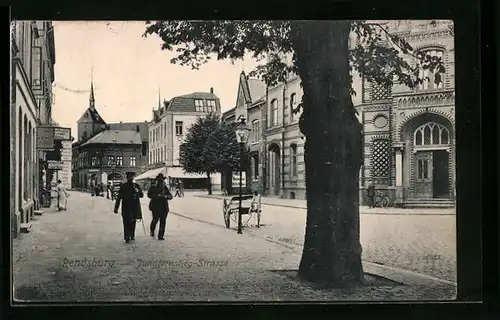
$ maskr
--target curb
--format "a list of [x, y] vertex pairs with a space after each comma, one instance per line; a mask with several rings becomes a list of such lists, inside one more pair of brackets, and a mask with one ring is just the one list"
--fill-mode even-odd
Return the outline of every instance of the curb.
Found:
[[[361, 212], [360, 210], [360, 214], [384, 215], [406, 215], [427, 216], [431, 215], [442, 216], [448, 216], [450, 215], [455, 216], [455, 213], [426, 213], [400, 212], [375, 212], [377, 211], [371, 212]], [[278, 204], [268, 203], [263, 201], [262, 204], [263, 205], [275, 207], [282, 207], [289, 208], [306, 210], [308, 208], [304, 206], [291, 205], [287, 204]], [[193, 195], [196, 197], [210, 199], [217, 199], [221, 200], [224, 198], [220, 196]]]
[[[362, 261], [364, 272], [370, 274], [388, 279], [401, 284], [409, 286], [422, 286], [420, 285], [430, 286], [438, 284], [457, 287], [457, 283], [427, 275], [404, 269], [382, 265], [366, 261]], [[302, 250], [303, 246], [280, 241], [268, 236], [259, 236], [252, 233], [246, 232], [245, 235], [255, 238], [262, 239], [267, 241], [287, 248], [296, 251]], [[191, 217], [171, 211], [170, 213], [189, 220], [207, 224], [220, 228], [228, 230], [225, 226], [208, 221]]]

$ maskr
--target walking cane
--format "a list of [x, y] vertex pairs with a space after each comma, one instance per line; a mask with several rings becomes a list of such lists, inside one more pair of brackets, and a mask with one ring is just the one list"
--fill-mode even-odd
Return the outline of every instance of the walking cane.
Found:
[[147, 236], [144, 224], [142, 219], [141, 218], [141, 223], [143, 227], [143, 229], [145, 236]]

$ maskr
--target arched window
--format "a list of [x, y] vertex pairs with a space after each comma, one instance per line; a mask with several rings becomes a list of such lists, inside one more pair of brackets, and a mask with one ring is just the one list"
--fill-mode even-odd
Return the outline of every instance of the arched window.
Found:
[[437, 123], [433, 122], [429, 122], [421, 126], [415, 130], [414, 139], [414, 146], [429, 145], [444, 145], [449, 144], [449, 132], [447, 128]]
[[293, 112], [296, 107], [297, 102], [296, 99], [296, 94], [294, 93], [293, 92], [290, 96], [290, 122], [293, 122], [294, 120], [294, 112]]
[[272, 127], [277, 125], [278, 123], [278, 103], [277, 99], [273, 99], [271, 102], [270, 122], [270, 126]]
[[[418, 86], [418, 90], [438, 89], [442, 89], [444, 86], [444, 76], [442, 70], [435, 70], [431, 71], [428, 69], [421, 68], [419, 71], [419, 78], [423, 79], [423, 83]], [[421, 50], [417, 53], [417, 57], [422, 58], [426, 56], [432, 58], [444, 59], [444, 50], [435, 48], [430, 48]]]
[[293, 144], [290, 145], [290, 164], [291, 168], [290, 169], [290, 173], [292, 177], [297, 177], [297, 145], [293, 143]]

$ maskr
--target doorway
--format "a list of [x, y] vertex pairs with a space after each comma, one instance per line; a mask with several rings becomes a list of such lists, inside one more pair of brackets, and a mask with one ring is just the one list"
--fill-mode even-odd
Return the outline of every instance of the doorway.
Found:
[[433, 152], [433, 182], [432, 180], [433, 188], [433, 198], [449, 198], [449, 156], [447, 151], [443, 150], [438, 150]]

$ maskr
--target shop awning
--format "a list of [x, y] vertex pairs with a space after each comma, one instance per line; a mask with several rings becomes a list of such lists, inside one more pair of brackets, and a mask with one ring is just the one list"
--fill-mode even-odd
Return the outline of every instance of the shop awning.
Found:
[[206, 174], [190, 173], [184, 172], [183, 168], [179, 167], [168, 167], [166, 176], [174, 178], [180, 178], [185, 179], [183, 178], [190, 179], [207, 179]]
[[166, 177], [166, 169], [165, 167], [161, 167], [161, 168], [152, 169], [145, 172], [134, 178], [136, 179], [133, 180], [138, 180], [151, 179], [155, 179], [158, 174], [161, 173]]

